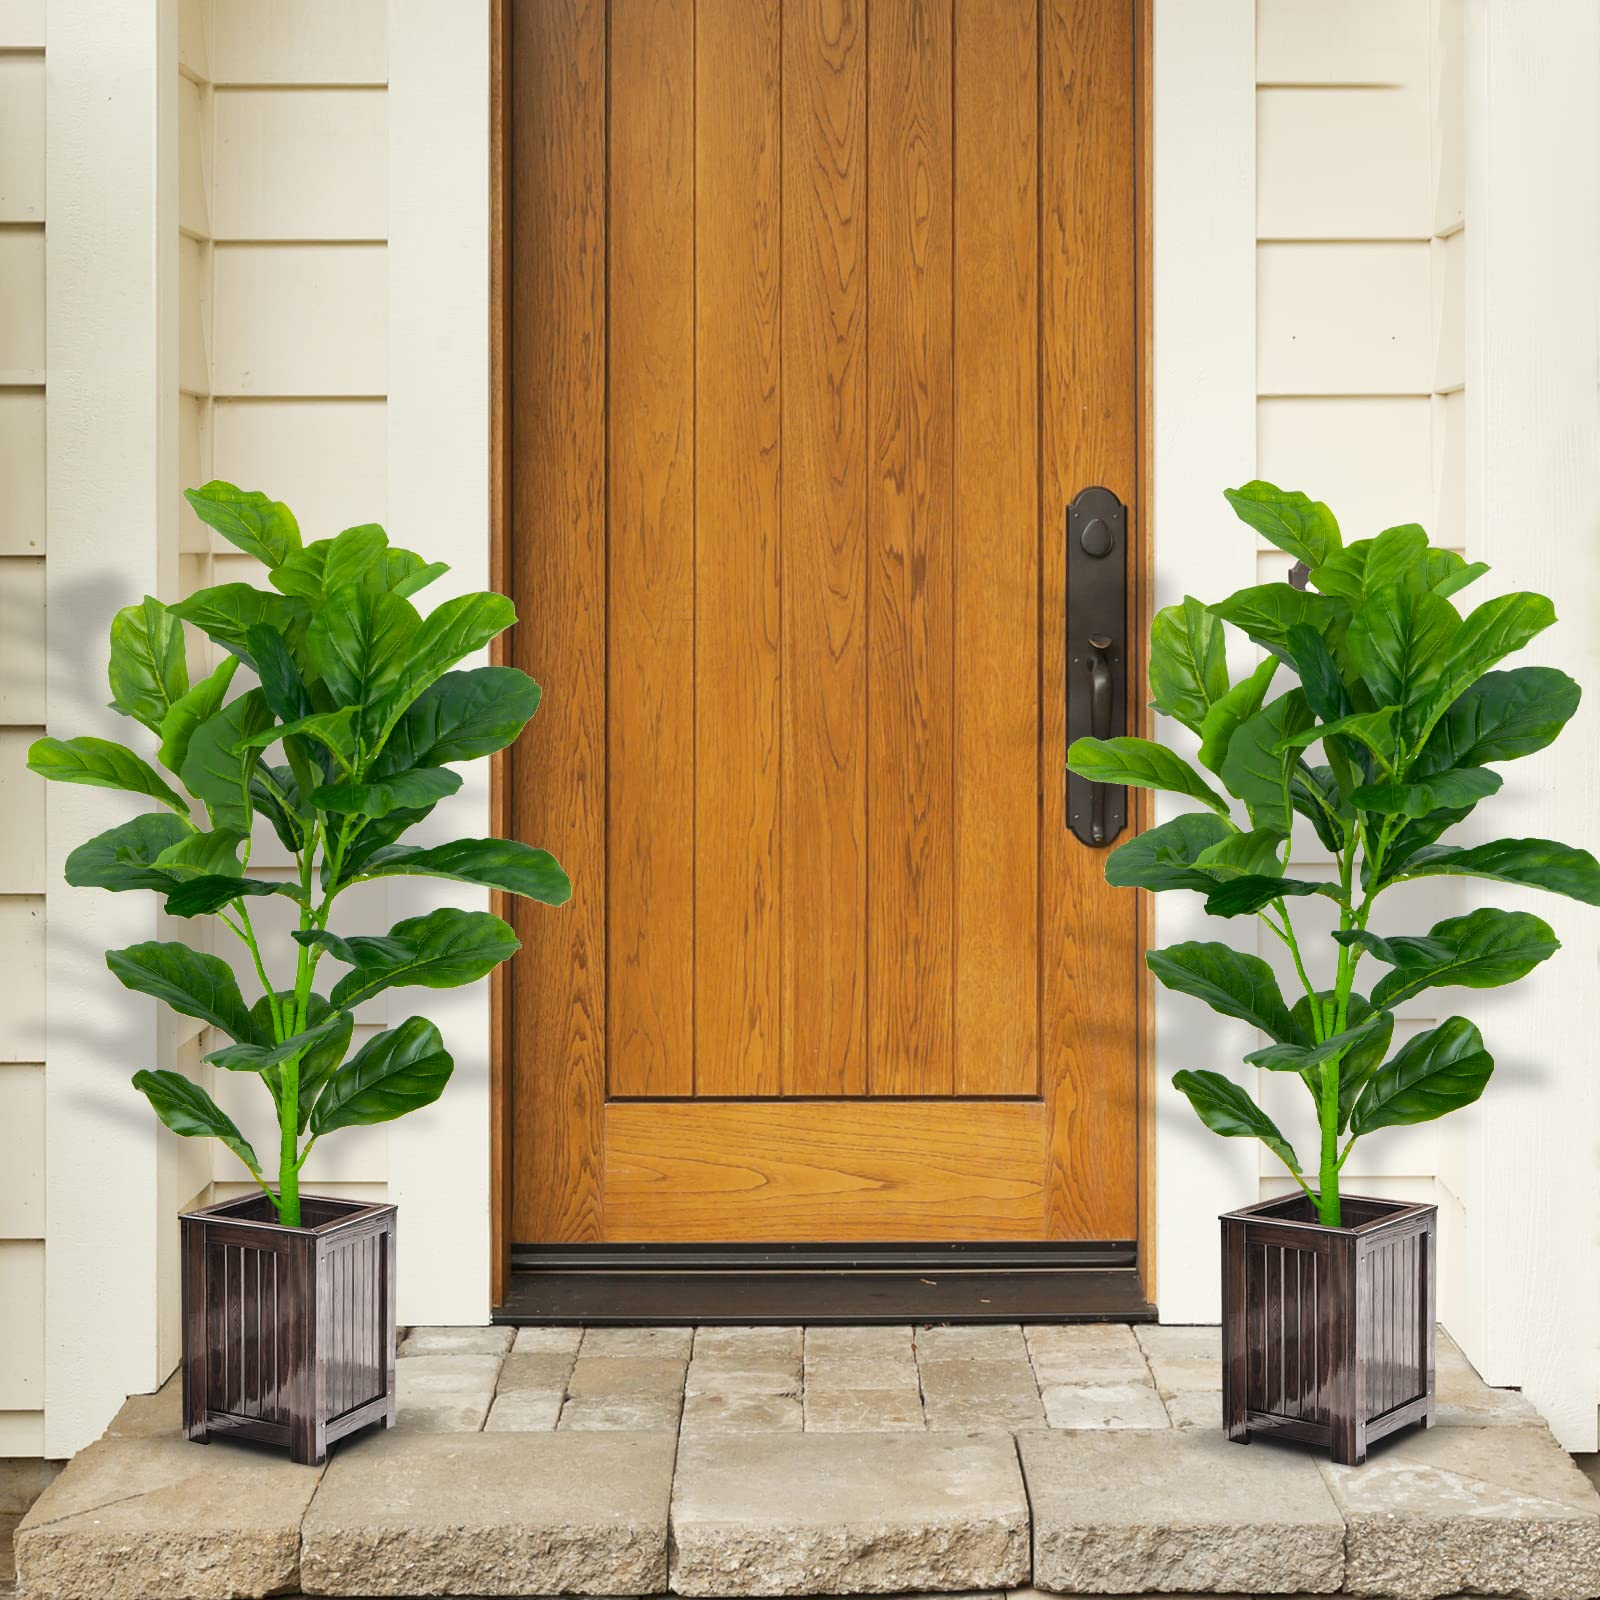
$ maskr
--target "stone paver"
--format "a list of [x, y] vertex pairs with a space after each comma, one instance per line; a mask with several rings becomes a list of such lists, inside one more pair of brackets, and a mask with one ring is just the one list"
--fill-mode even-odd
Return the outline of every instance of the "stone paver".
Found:
[[512, 1349], [514, 1354], [557, 1353], [575, 1355], [581, 1343], [584, 1329], [576, 1326], [517, 1327]]
[[1012, 1441], [1002, 1435], [806, 1434], [772, 1438], [683, 1439], [680, 1448], [673, 1493], [673, 1591], [703, 1596], [876, 1593], [989, 1588], [1025, 1583], [1028, 1571], [1028, 1509]]
[[322, 1475], [321, 1469], [295, 1466], [285, 1457], [222, 1441], [204, 1447], [173, 1436], [104, 1438], [79, 1453], [24, 1517], [16, 1533], [16, 1560], [28, 1600], [209, 1600], [280, 1593], [299, 1584], [301, 1524]]
[[1025, 1330], [1027, 1348], [1041, 1386], [1114, 1383], [1142, 1383], [1151, 1380], [1148, 1365], [1132, 1329], [1125, 1325], [1034, 1325]]
[[696, 1360], [726, 1360], [733, 1363], [764, 1364], [773, 1362], [798, 1363], [802, 1360], [805, 1329], [799, 1326], [700, 1326], [694, 1332], [693, 1353]]
[[1167, 1428], [1172, 1426], [1166, 1409], [1152, 1382], [1056, 1385], [1043, 1389], [1042, 1397], [1047, 1423], [1052, 1428], [1078, 1429]]
[[1018, 1439], [1033, 1517], [1033, 1583], [1046, 1591], [1136, 1593], [1148, 1590], [1188, 1589], [1211, 1593], [1326, 1593], [1338, 1590], [1344, 1577], [1344, 1523], [1311, 1457], [1300, 1449], [1230, 1443], [1218, 1433], [1130, 1430], [1023, 1433]]
[[896, 1325], [822, 1325], [807, 1327], [805, 1331], [805, 1357], [807, 1362], [860, 1357], [893, 1357], [912, 1358], [912, 1327]]
[[689, 1392], [685, 1398], [681, 1422], [682, 1433], [687, 1436], [718, 1434], [769, 1433], [801, 1431], [804, 1419], [802, 1401], [796, 1394], [749, 1392]]
[[1544, 1428], [1513, 1426], [1412, 1430], [1372, 1446], [1366, 1465], [1356, 1469], [1320, 1462], [1320, 1470], [1347, 1525], [1347, 1588], [1354, 1593], [1417, 1600], [1469, 1590], [1475, 1594], [1514, 1595], [1532, 1600], [1591, 1600], [1600, 1593], [1600, 1496]]
[[829, 1389], [888, 1389], [908, 1387], [914, 1390], [919, 1387], [918, 1365], [908, 1354], [904, 1360], [897, 1356], [827, 1358], [810, 1360], [806, 1368], [807, 1385]]
[[1221, 1390], [1221, 1330], [1214, 1326], [1174, 1326], [1142, 1325], [1135, 1332], [1158, 1388], [1163, 1396], [1200, 1393]]
[[689, 1363], [685, 1380], [686, 1394], [708, 1394], [799, 1395], [802, 1383], [802, 1370], [799, 1362], [769, 1362], [745, 1364], [726, 1359], [697, 1357]]
[[983, 1359], [919, 1360], [924, 1406], [930, 1430], [957, 1430], [971, 1428], [1033, 1428], [1045, 1426], [1045, 1415], [1033, 1368], [1026, 1359]]
[[925, 1424], [921, 1393], [915, 1384], [885, 1389], [827, 1388], [807, 1383], [804, 1404], [805, 1426], [808, 1431], [820, 1433], [889, 1432], [923, 1431]]
[[937, 1325], [919, 1328], [913, 1336], [918, 1360], [982, 1359], [987, 1360], [1025, 1360], [1029, 1356], [1020, 1325], [981, 1325]]
[[182, 1426], [182, 1398], [181, 1375], [176, 1373], [154, 1394], [133, 1395], [126, 1400], [105, 1432], [107, 1438], [148, 1438], [177, 1435]]
[[561, 1392], [526, 1389], [499, 1393], [494, 1399], [484, 1424], [485, 1432], [503, 1432], [551, 1431], [557, 1427], [565, 1399]]
[[1518, 1390], [1489, 1387], [1453, 1340], [1440, 1329], [1436, 1337], [1436, 1426], [1479, 1426], [1497, 1424], [1544, 1426], [1544, 1421], [1534, 1406]]
[[337, 1452], [305, 1518], [301, 1567], [308, 1593], [366, 1596], [556, 1594], [651, 1595], [666, 1589], [668, 1518], [674, 1440], [661, 1434], [486, 1433], [481, 1435], [373, 1436]]
[[580, 1353], [568, 1382], [568, 1397], [557, 1426], [564, 1431], [620, 1430], [632, 1431], [676, 1428], [681, 1410], [686, 1366], [685, 1361], [648, 1356], [596, 1356]]
[[398, 1353], [404, 1355], [441, 1354], [503, 1356], [511, 1349], [516, 1330], [510, 1327], [416, 1327], [409, 1329], [399, 1344]]
[[396, 1364], [397, 1431], [472, 1432], [481, 1430], [493, 1399], [503, 1358], [497, 1355], [475, 1354], [421, 1354], [398, 1357]]
[[691, 1353], [695, 1330], [688, 1326], [631, 1328], [625, 1327], [590, 1327], [584, 1333], [580, 1352], [583, 1357], [605, 1356], [687, 1360]]

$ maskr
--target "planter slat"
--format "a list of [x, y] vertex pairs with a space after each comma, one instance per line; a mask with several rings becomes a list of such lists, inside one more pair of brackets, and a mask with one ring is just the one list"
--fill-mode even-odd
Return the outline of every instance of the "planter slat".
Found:
[[283, 1228], [264, 1196], [254, 1196], [183, 1214], [182, 1229], [184, 1359], [183, 1398], [185, 1433], [199, 1443], [219, 1434], [285, 1445], [296, 1462], [321, 1463], [331, 1442], [370, 1423], [394, 1424], [396, 1208], [306, 1196], [302, 1201], [303, 1228]]
[[1248, 1207], [1222, 1217], [1224, 1426], [1230, 1438], [1246, 1443], [1255, 1432], [1294, 1438], [1328, 1449], [1335, 1461], [1351, 1464], [1363, 1461], [1368, 1442], [1412, 1422], [1433, 1423], [1436, 1207], [1349, 1197], [1342, 1202], [1346, 1225], [1336, 1229], [1319, 1226], [1310, 1202], [1298, 1195]]

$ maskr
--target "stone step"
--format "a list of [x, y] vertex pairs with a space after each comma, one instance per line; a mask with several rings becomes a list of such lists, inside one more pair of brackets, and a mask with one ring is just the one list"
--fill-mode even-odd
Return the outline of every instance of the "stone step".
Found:
[[680, 1445], [671, 1510], [671, 1588], [677, 1595], [715, 1597], [985, 1590], [1026, 1584], [1029, 1570], [1029, 1515], [1013, 1439], [1007, 1434], [802, 1434], [683, 1439]]

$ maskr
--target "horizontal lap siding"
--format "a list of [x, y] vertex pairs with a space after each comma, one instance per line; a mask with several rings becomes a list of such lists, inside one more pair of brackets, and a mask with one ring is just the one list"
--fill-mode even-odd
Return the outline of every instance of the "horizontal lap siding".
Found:
[[[387, 473], [388, 220], [387, 7], [379, 0], [346, 0], [336, 7], [305, 0], [185, 0], [180, 17], [180, 338], [179, 489], [216, 477], [269, 492], [292, 506], [307, 541], [385, 517]], [[382, 1196], [388, 1172], [388, 1129], [357, 1129], [317, 1146], [302, 1176], [319, 1193]], [[182, 591], [233, 581], [265, 584], [263, 570], [179, 506]], [[256, 1081], [199, 1067], [213, 1094], [261, 1151], [276, 1147], [269, 1107]], [[380, 885], [349, 896], [348, 927], [381, 933], [397, 913]], [[281, 952], [293, 923], [293, 907], [273, 900], [252, 914], [264, 940]], [[252, 846], [252, 868], [268, 876], [287, 874], [291, 858], [265, 825]], [[226, 1152], [210, 1152], [203, 1178], [220, 1197], [239, 1190], [243, 1172]], [[235, 966], [247, 996], [260, 991], [243, 949], [225, 934], [214, 948]], [[359, 1013], [352, 1051], [392, 1020], [382, 999]]]
[[0, 951], [4, 951], [4, 978], [0, 985], [0, 1353], [0, 1457], [38, 1455], [43, 1447], [44, 1349], [44, 828], [43, 786], [25, 767], [27, 745], [44, 731], [45, 374], [44, 369], [45, 63], [42, 7], [10, 6], [0, 16], [0, 485], [0, 796]]
[[[1405, 521], [1421, 521], [1435, 542], [1460, 549], [1463, 535], [1463, 327], [1460, 0], [1259, 0], [1257, 27], [1257, 475], [1328, 501], [1350, 541]], [[1359, 1144], [1345, 1172], [1350, 1187], [1374, 1186], [1397, 1197], [1428, 1198], [1445, 1157], [1437, 1127], [1430, 1124]], [[1303, 1087], [1289, 1075], [1258, 1073], [1259, 1098], [1306, 1154], [1314, 1150], [1310, 1109]], [[1406, 928], [1423, 927], [1472, 903], [1473, 897], [1438, 881], [1398, 891], [1385, 903]], [[1323, 951], [1334, 919], [1308, 900], [1294, 909], [1302, 944]], [[1436, 1022], [1437, 1007], [1426, 995], [1400, 1010], [1394, 1048]], [[1328, 874], [1327, 856], [1307, 829], [1296, 844], [1305, 876]], [[1257, 582], [1284, 581], [1290, 558], [1263, 543], [1257, 559]], [[1263, 934], [1259, 953], [1273, 963], [1287, 997], [1301, 990], [1276, 941]], [[1290, 1181], [1272, 1156], [1262, 1153], [1263, 1193], [1275, 1193]]]

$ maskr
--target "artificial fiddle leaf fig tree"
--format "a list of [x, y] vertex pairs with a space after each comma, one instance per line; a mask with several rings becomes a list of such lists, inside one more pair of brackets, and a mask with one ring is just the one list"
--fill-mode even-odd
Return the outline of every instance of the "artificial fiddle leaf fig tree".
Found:
[[[539, 706], [540, 686], [511, 666], [455, 667], [516, 620], [510, 600], [492, 592], [455, 596], [424, 614], [411, 598], [448, 569], [390, 544], [382, 528], [368, 524], [305, 545], [292, 512], [267, 496], [215, 481], [186, 494], [199, 519], [265, 566], [268, 588], [235, 581], [200, 591], [169, 607], [151, 597], [118, 613], [111, 627], [109, 675], [113, 708], [148, 730], [159, 767], [125, 745], [89, 736], [35, 741], [28, 766], [46, 778], [127, 791], [160, 804], [78, 847], [67, 859], [67, 882], [119, 892], [153, 890], [176, 918], [212, 917], [245, 948], [262, 994], [248, 1002], [228, 962], [178, 941], [151, 941], [108, 952], [107, 963], [120, 982], [216, 1029], [231, 1041], [205, 1058], [224, 1070], [256, 1074], [272, 1101], [279, 1135], [275, 1188], [251, 1144], [205, 1089], [173, 1070], [139, 1070], [132, 1081], [174, 1133], [218, 1138], [246, 1165], [285, 1225], [300, 1226], [300, 1170], [317, 1139], [340, 1128], [387, 1121], [435, 1101], [454, 1069], [437, 1027], [415, 1015], [350, 1051], [354, 1008], [389, 987], [453, 987], [478, 980], [520, 947], [510, 925], [488, 912], [445, 908], [397, 922], [385, 935], [342, 935], [330, 925], [338, 897], [357, 883], [399, 875], [441, 878], [511, 892], [555, 907], [570, 898], [570, 880], [549, 852], [502, 838], [465, 838], [421, 847], [402, 838], [462, 785], [454, 766], [511, 745]], [[253, 901], [280, 896], [294, 905], [293, 942], [272, 950], [252, 919]], [[264, 819], [294, 860], [291, 874], [251, 875], [251, 850], [257, 819]], [[182, 624], [206, 633], [226, 654], [205, 677], [190, 676]], [[326, 958], [345, 969], [324, 992], [318, 974]]]
[[[1267, 961], [1221, 942], [1187, 942], [1146, 954], [1157, 980], [1261, 1031], [1271, 1043], [1245, 1057], [1253, 1067], [1297, 1074], [1313, 1100], [1321, 1144], [1312, 1187], [1290, 1142], [1245, 1089], [1216, 1070], [1182, 1070], [1174, 1081], [1213, 1132], [1261, 1139], [1290, 1170], [1329, 1227], [1341, 1225], [1339, 1174], [1357, 1139], [1384, 1127], [1427, 1121], [1477, 1100], [1494, 1066], [1476, 1025], [1455, 1015], [1392, 1050], [1395, 1006], [1428, 987], [1491, 987], [1517, 981], [1559, 948], [1551, 927], [1535, 914], [1485, 907], [1440, 921], [1424, 934], [1382, 934], [1372, 925], [1379, 896], [1400, 882], [1448, 874], [1537, 888], [1600, 905], [1600, 865], [1587, 850], [1535, 837], [1466, 845], [1440, 841], [1502, 786], [1498, 765], [1548, 746], [1578, 707], [1580, 688], [1560, 670], [1498, 665], [1556, 620], [1550, 600], [1526, 591], [1492, 598], [1463, 614], [1453, 597], [1487, 570], [1429, 542], [1423, 528], [1408, 523], [1346, 545], [1327, 505], [1258, 480], [1226, 494], [1241, 520], [1295, 559], [1294, 582], [1257, 585], [1210, 606], [1191, 598], [1156, 615], [1148, 666], [1154, 707], [1198, 735], [1200, 769], [1171, 749], [1139, 738], [1080, 739], [1069, 748], [1068, 767], [1094, 780], [1170, 791], [1200, 804], [1111, 852], [1105, 877], [1115, 885], [1199, 893], [1214, 917], [1256, 916], [1284, 948], [1303, 993], [1290, 1003]], [[1294, 903], [1310, 896], [1330, 900], [1338, 922], [1321, 960], [1296, 928]], [[1290, 876], [1295, 822], [1306, 822], [1334, 861], [1330, 875]], [[1231, 624], [1267, 652], [1258, 667], [1235, 684], [1226, 669], [1225, 628]], [[1364, 960], [1376, 971], [1369, 990], [1357, 986]]]

